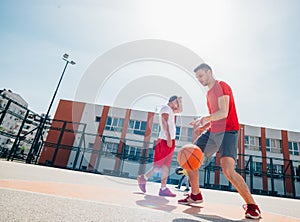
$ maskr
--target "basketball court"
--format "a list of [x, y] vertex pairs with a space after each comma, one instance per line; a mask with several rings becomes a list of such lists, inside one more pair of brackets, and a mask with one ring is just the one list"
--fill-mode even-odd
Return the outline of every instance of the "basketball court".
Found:
[[[53, 168], [0, 160], [0, 200], [1, 214], [0, 221], [165, 221], [180, 222], [211, 221], [215, 222], [246, 221], [255, 221], [255, 220], [244, 219], [243, 201], [237, 193], [221, 191], [202, 189], [204, 203], [192, 206], [177, 205], [177, 200], [183, 198], [184, 192], [176, 190], [173, 185], [169, 185], [172, 191], [177, 194], [177, 197], [158, 197], [159, 183], [147, 183], [147, 193], [143, 194], [139, 191], [136, 180], [81, 172]], [[263, 218], [257, 221], [300, 221], [300, 211], [299, 213], [300, 200], [254, 195], [261, 209]]]

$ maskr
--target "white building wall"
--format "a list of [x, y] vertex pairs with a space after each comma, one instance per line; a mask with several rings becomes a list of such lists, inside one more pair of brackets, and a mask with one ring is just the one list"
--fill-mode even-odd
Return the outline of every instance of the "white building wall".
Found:
[[110, 107], [108, 115], [109, 116], [117, 118], [125, 118], [126, 112], [127, 110], [122, 108]]
[[300, 133], [298, 132], [292, 132], [288, 131], [287, 134], [288, 132], [288, 140], [291, 141], [296, 142], [300, 142]]
[[[100, 122], [96, 122], [96, 116], [101, 116], [102, 114], [103, 106], [93, 104], [89, 104], [87, 103], [84, 108], [80, 123], [86, 123], [86, 130], [85, 132], [89, 134], [97, 134], [97, 130]], [[87, 152], [83, 153], [81, 152], [78, 159], [77, 163], [75, 167], [79, 168], [80, 164], [87, 167], [91, 157], [91, 152]], [[95, 140], [95, 136], [93, 136], [85, 135], [84, 142], [85, 148], [89, 148], [89, 144], [93, 144]], [[69, 158], [68, 162], [67, 167], [73, 167], [73, 161], [75, 160], [76, 152], [77, 151], [72, 151]], [[75, 139], [73, 146], [78, 146], [82, 135], [80, 132], [76, 134]]]
[[246, 135], [258, 137], [261, 137], [261, 129], [262, 128], [253, 126], [245, 125], [244, 130], [245, 130], [244, 134]]
[[[18, 131], [20, 126], [21, 126], [22, 120], [21, 120], [14, 116], [8, 113], [6, 113], [1, 126], [3, 131], [5, 131], [12, 134], [17, 134]], [[0, 93], [7, 98], [3, 98], [1, 95], [0, 98], [0, 107], [5, 108], [8, 102], [8, 98], [18, 103], [24, 107], [28, 107], [28, 103], [18, 94], [15, 93], [10, 90], [3, 89]], [[14, 140], [5, 136], [0, 135], [0, 146], [1, 146], [5, 148], [11, 149], [11, 148], [13, 144]], [[9, 111], [20, 115], [24, 115], [25, 113], [25, 109], [16, 104], [12, 102], [9, 107]]]
[[[101, 116], [103, 108], [103, 106], [90, 104], [86, 104], [80, 123], [87, 123], [87, 127], [86, 132], [96, 134], [99, 124], [96, 120], [96, 116]], [[139, 162], [128, 160], [123, 161], [125, 162], [121, 162], [121, 172], [129, 174], [129, 177], [136, 177], [138, 172]], [[107, 157], [101, 156], [97, 170], [101, 173], [104, 169], [113, 171], [116, 157]], [[125, 138], [126, 140], [126, 145], [137, 147], [143, 147], [144, 136], [135, 134], [127, 133]], [[130, 120], [147, 121], [148, 112], [146, 112], [135, 110], [131, 110]], [[246, 135], [250, 136], [261, 137], [261, 128], [253, 126], [245, 125], [244, 130]], [[126, 109], [110, 108], [108, 116], [125, 119]], [[178, 126], [190, 128], [189, 124], [195, 117], [178, 116], [176, 125]], [[281, 130], [271, 129], [266, 128], [266, 137], [273, 139], [281, 139]], [[121, 132], [112, 131], [108, 130], [104, 130], [104, 136], [117, 137], [114, 139], [109, 139], [114, 143], [119, 143], [121, 134]], [[273, 164], [283, 165], [282, 161], [277, 159], [282, 159], [283, 157], [282, 153], [275, 153], [267, 152], [267, 158], [273, 158]], [[245, 153], [251, 155], [258, 156], [253, 158], [253, 162], [261, 162], [261, 151], [245, 149]], [[83, 157], [81, 153], [78, 160], [82, 160], [82, 165], [87, 166], [90, 161], [91, 152], [86, 152]], [[282, 195], [284, 193], [282, 180], [274, 179], [275, 190]], [[253, 184], [255, 189], [263, 189], [262, 177], [254, 176]], [[297, 142], [300, 141], [300, 133], [294, 132], [288, 132], [289, 141], [293, 141]], [[87, 147], [95, 142], [95, 136], [89, 136], [85, 135], [85, 145]], [[177, 166], [172, 166], [170, 172], [170, 179], [178, 179], [181, 177], [174, 173]], [[222, 185], [228, 185], [228, 181], [221, 172], [220, 183]], [[155, 113], [153, 120], [153, 124], [159, 124], [159, 118], [158, 113]], [[150, 144], [149, 148], [153, 149], [153, 142], [158, 138], [152, 136], [150, 139]], [[176, 141], [178, 146], [181, 146], [187, 143], [187, 141]], [[214, 184], [214, 173], [211, 173], [210, 178], [210, 183]], [[146, 163], [146, 170], [150, 169], [153, 163]], [[72, 153], [70, 157], [70, 161], [74, 159], [76, 153]], [[79, 137], [76, 137], [74, 144], [78, 144]], [[269, 178], [268, 186], [271, 191], [271, 182]], [[292, 158], [299, 161], [300, 157], [298, 156]], [[202, 172], [201, 179], [204, 180], [203, 170]], [[249, 185], [249, 176], [247, 176], [247, 182]], [[176, 160], [176, 154], [174, 154], [174, 160]], [[67, 166], [71, 166], [71, 162], [69, 162]], [[295, 187], [299, 188], [299, 182]], [[78, 168], [81, 161], [78, 161]]]
[[266, 128], [266, 138], [279, 139], [281, 140], [282, 139], [281, 130], [273, 129]]

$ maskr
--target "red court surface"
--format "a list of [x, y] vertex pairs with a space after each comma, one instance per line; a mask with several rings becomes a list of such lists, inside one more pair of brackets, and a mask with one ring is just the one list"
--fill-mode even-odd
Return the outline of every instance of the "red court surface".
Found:
[[[255, 220], [244, 219], [243, 201], [237, 193], [221, 191], [202, 189], [204, 200], [202, 204], [191, 206], [178, 205], [177, 200], [183, 197], [184, 192], [173, 189], [174, 185], [168, 185], [177, 195], [177, 197], [158, 197], [159, 184], [150, 182], [147, 185], [147, 193], [143, 194], [139, 191], [136, 180], [60, 169], [6, 161], [2, 160], [0, 164], [0, 204], [1, 214], [0, 221], [167, 221], [180, 222], [211, 221], [215, 222], [246, 221], [255, 221]], [[300, 200], [281, 198], [254, 195], [262, 211], [262, 219], [257, 221], [300, 221]]]

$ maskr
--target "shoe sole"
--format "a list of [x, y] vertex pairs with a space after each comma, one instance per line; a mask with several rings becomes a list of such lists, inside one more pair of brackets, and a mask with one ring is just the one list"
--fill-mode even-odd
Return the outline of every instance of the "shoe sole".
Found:
[[146, 190], [143, 190], [139, 185], [140, 190], [144, 193], [146, 193]]
[[256, 217], [249, 214], [247, 214], [246, 213], [245, 218], [252, 219], [260, 219], [261, 217], [261, 215], [260, 215]]
[[177, 197], [175, 196], [163, 195], [159, 195], [159, 196], [166, 197]]
[[203, 203], [203, 200], [199, 201], [187, 202], [178, 202], [178, 204], [186, 205], [197, 204]]
[[176, 197], [176, 195], [163, 195], [159, 194], [159, 196], [172, 197]]

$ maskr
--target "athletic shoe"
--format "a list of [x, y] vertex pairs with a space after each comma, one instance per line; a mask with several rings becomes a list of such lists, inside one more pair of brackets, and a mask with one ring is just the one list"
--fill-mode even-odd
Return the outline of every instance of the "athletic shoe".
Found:
[[175, 186], [176, 189], [180, 189], [180, 187], [179, 186]]
[[190, 191], [190, 190], [191, 189], [187, 188], [183, 191], [187, 192]]
[[139, 175], [137, 178], [138, 184], [140, 189], [144, 194], [146, 191], [146, 184], [147, 180], [145, 179], [144, 175]]
[[261, 218], [261, 213], [259, 207], [258, 209], [258, 205], [254, 204], [245, 204], [247, 205], [243, 205], [243, 207], [245, 211], [245, 216], [246, 218], [257, 219]]
[[165, 188], [164, 190], [160, 189], [159, 192], [159, 196], [165, 196], [174, 197], [177, 195], [173, 193], [168, 189], [170, 188]]
[[192, 194], [185, 194], [185, 196], [188, 196], [186, 198], [178, 200], [178, 203], [181, 204], [188, 205], [192, 203], [202, 203], [203, 201], [202, 195], [201, 192], [199, 194], [195, 195], [191, 193]]

